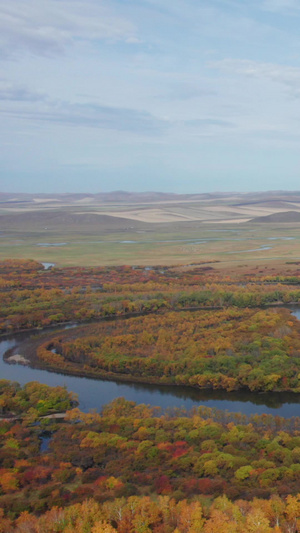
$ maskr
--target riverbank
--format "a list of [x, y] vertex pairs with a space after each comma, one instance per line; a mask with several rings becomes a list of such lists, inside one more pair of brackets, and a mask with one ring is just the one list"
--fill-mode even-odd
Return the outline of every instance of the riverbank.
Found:
[[[66, 412], [61, 412], [59, 413], [51, 413], [47, 415], [39, 416], [39, 420], [46, 419], [54, 420], [57, 419], [64, 419], [66, 416]], [[5, 415], [0, 415], [0, 422], [3, 421], [9, 421], [7, 422], [23, 420], [25, 416], [10, 414], [9, 413], [4, 416]]]
[[[127, 400], [146, 405], [157, 406], [164, 410], [183, 408], [187, 410], [201, 405], [224, 412], [240, 412], [248, 416], [267, 414], [289, 418], [300, 413], [300, 395], [293, 393], [248, 393], [244, 391], [227, 393], [223, 391], [201, 390], [190, 387], [147, 384], [123, 382], [114, 380], [110, 381], [74, 376], [60, 372], [56, 372], [18, 365], [7, 365], [0, 356], [0, 374], [2, 379], [10, 380], [24, 385], [29, 382], [38, 382], [53, 386], [63, 386], [77, 394], [80, 409], [85, 412], [95, 409], [99, 411], [108, 403], [121, 396]], [[3, 355], [9, 349], [16, 346], [18, 339], [11, 336], [10, 340], [0, 340], [0, 354]]]
[[[100, 321], [51, 331], [44, 331], [41, 335], [19, 342], [17, 346], [6, 351], [4, 357], [9, 363], [16, 356], [28, 361], [31, 367], [49, 371], [91, 379], [179, 387], [183, 386], [199, 390], [213, 390], [261, 392], [285, 392], [300, 393], [299, 386], [296, 382], [281, 381], [277, 370], [272, 366], [261, 383], [253, 383], [254, 375], [248, 363], [249, 358], [255, 362], [258, 357], [240, 355], [238, 351], [227, 358], [221, 355], [221, 359], [198, 351], [203, 345], [218, 346], [218, 340], [214, 340], [216, 336], [222, 335], [222, 343], [229, 347], [233, 338], [239, 350], [240, 336], [245, 331], [253, 332], [256, 345], [260, 337], [258, 328], [262, 329], [264, 340], [267, 333], [265, 329], [271, 323], [271, 336], [266, 337], [273, 341], [273, 332], [274, 327], [286, 335], [292, 323], [295, 329], [289, 345], [297, 341], [298, 321], [290, 322], [290, 312], [282, 309], [277, 312], [272, 307], [272, 311], [250, 310], [218, 310], [211, 314], [211, 310], [199, 313], [195, 310], [182, 312], [182, 317], [169, 310], [159, 314], [159, 319], [157, 313], [124, 319]], [[172, 336], [176, 338], [178, 327], [186, 329], [178, 339], [181, 346], [174, 362], [172, 352], [176, 345], [172, 347], [171, 336], [164, 350], [167, 350], [159, 363], [156, 358], [148, 360], [143, 355], [143, 350], [150, 354], [149, 340], [157, 327], [158, 335], [162, 331], [173, 331]], [[230, 362], [232, 370], [220, 372], [217, 367], [219, 361], [223, 366], [223, 362]], [[98, 344], [107, 346], [107, 339], [112, 346], [113, 360], [107, 351], [108, 348], [99, 348]], [[190, 349], [195, 349], [196, 361], [183, 355]], [[237, 380], [239, 365], [244, 365], [243, 375]], [[192, 338], [187, 332], [196, 327], [196, 337]], [[180, 369], [184, 363], [186, 370], [184, 375], [180, 375]], [[286, 364], [296, 364], [294, 359], [286, 359]], [[245, 370], [249, 373], [249, 380], [244, 378]], [[199, 364], [202, 364], [203, 372], [199, 374]], [[247, 344], [252, 343], [248, 333]], [[281, 341], [281, 350], [287, 349]], [[277, 340], [274, 346], [277, 350], [279, 345]], [[109, 357], [106, 362], [104, 357], [107, 352]], [[149, 334], [147, 330], [148, 321], [150, 325]], [[136, 371], [130, 372], [131, 365]], [[256, 361], [257, 372], [260, 368]], [[199, 346], [199, 335], [202, 340]], [[151, 351], [158, 349], [152, 346]], [[274, 365], [278, 362], [275, 356]], [[211, 374], [210, 368], [215, 368]], [[188, 370], [187, 364], [192, 365]], [[122, 351], [126, 354], [125, 360]], [[127, 330], [131, 332], [128, 337]], [[145, 341], [144, 348], [141, 343]]]
[[[157, 380], [146, 378], [132, 380], [128, 375], [116, 375], [116, 373], [97, 375], [82, 368], [71, 371], [59, 368], [50, 368], [32, 360], [29, 366], [15, 364], [8, 365], [0, 357], [0, 372], [2, 379], [7, 379], [25, 384], [30, 381], [37, 381], [51, 385], [62, 385], [77, 393], [79, 397], [79, 405], [82, 410], [87, 411], [94, 408], [101, 409], [103, 405], [117, 397], [122, 396], [129, 400], [141, 403], [160, 406], [164, 409], [171, 407], [182, 407], [189, 409], [200, 404], [210, 407], [235, 412], [242, 412], [248, 415], [268, 413], [289, 418], [299, 414], [300, 395], [294, 392], [248, 392], [244, 390], [229, 392], [220, 389], [214, 390], [176, 384], [171, 385], [164, 383], [157, 384]], [[29, 359], [29, 351], [33, 357], [33, 344], [37, 348], [42, 341], [51, 341], [54, 332], [56, 337], [72, 333], [74, 340], [78, 335], [78, 329], [82, 329], [82, 335], [87, 325], [82, 325], [72, 328], [76, 324], [69, 324], [61, 328], [50, 329], [46, 328], [38, 337], [35, 331], [6, 336], [0, 340], [0, 354], [7, 357], [17, 353], [22, 355]], [[25, 343], [28, 349], [25, 354], [23, 350]], [[114, 318], [110, 318], [109, 323], [115, 322]]]
[[[170, 311], [178, 313], [188, 311], [192, 312], [201, 311], [225, 310], [230, 308], [230, 306], [214, 305], [212, 306], [200, 306], [178, 307], [167, 306], [154, 310], [152, 309], [148, 311], [134, 312], [101, 316], [96, 319], [96, 318], [77, 321], [66, 321], [58, 322], [42, 326], [32, 328], [12, 329], [0, 332], [0, 338], [8, 338], [13, 335], [41, 333], [58, 329], [79, 327], [80, 326], [96, 324], [102, 322], [121, 320], [125, 319], [150, 315], [159, 315]], [[286, 303], [282, 301], [277, 302], [271, 302], [267, 304], [258, 306], [257, 305], [246, 307], [254, 309], [283, 308], [290, 309], [293, 313], [294, 309], [299, 309], [300, 314], [300, 305], [299, 301], [293, 301]], [[233, 306], [233, 308], [239, 309], [241, 307]]]

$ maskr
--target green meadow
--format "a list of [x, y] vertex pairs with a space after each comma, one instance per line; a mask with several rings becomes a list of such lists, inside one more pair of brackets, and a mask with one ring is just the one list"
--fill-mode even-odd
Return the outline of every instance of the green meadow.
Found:
[[15, 258], [29, 258], [44, 262], [51, 262], [61, 266], [76, 266], [114, 265], [127, 264], [132, 265], [183, 264], [198, 262], [218, 261], [225, 265], [256, 261], [260, 263], [276, 260], [295, 260], [300, 259], [299, 235], [300, 225], [283, 224], [281, 225], [235, 224], [219, 227], [212, 224], [190, 224], [187, 228], [185, 223], [179, 224], [165, 223], [167, 224], [153, 224], [148, 230], [138, 230], [126, 229], [122, 232], [112, 229], [103, 233], [92, 228], [82, 231], [77, 227], [58, 228], [54, 231], [32, 227], [20, 230], [14, 229], [1, 232], [0, 247], [0, 259]]

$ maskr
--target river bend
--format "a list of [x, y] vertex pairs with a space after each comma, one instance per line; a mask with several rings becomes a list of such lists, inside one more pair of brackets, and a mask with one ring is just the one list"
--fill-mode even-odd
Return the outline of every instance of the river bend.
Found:
[[[118, 397], [123, 397], [128, 400], [160, 407], [164, 409], [173, 407], [189, 409], [201, 405], [221, 410], [226, 410], [230, 412], [241, 412], [247, 415], [260, 414], [264, 413], [281, 416], [287, 418], [300, 415], [300, 394], [290, 393], [253, 393], [242, 391], [237, 392], [215, 391], [205, 391], [179, 386], [161, 386], [100, 380], [82, 377], [69, 376], [55, 372], [37, 369], [17, 364], [8, 364], [4, 362], [3, 357], [7, 350], [16, 347], [15, 354], [19, 344], [34, 334], [31, 333], [19, 333], [0, 340], [0, 378], [16, 381], [23, 385], [31, 381], [36, 381], [52, 386], [63, 385], [78, 395], [80, 409], [86, 412], [92, 409], [100, 410], [103, 405]], [[291, 308], [294, 315], [300, 319], [300, 309]]]

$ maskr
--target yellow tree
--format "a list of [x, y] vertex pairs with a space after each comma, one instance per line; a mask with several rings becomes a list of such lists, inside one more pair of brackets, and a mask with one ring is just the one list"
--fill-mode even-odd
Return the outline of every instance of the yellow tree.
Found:
[[246, 528], [247, 533], [270, 533], [274, 530], [270, 527], [270, 523], [268, 519], [262, 509], [254, 508], [248, 513], [246, 520]]

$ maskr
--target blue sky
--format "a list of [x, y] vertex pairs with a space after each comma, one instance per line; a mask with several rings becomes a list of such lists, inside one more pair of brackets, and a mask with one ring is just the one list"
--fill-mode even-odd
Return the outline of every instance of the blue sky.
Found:
[[9, 192], [98, 192], [111, 190], [193, 192], [272, 190], [280, 189], [299, 190], [300, 164], [300, 0], [109, 0], [12, 0], [0, 0], [0, 140], [1, 190]]

